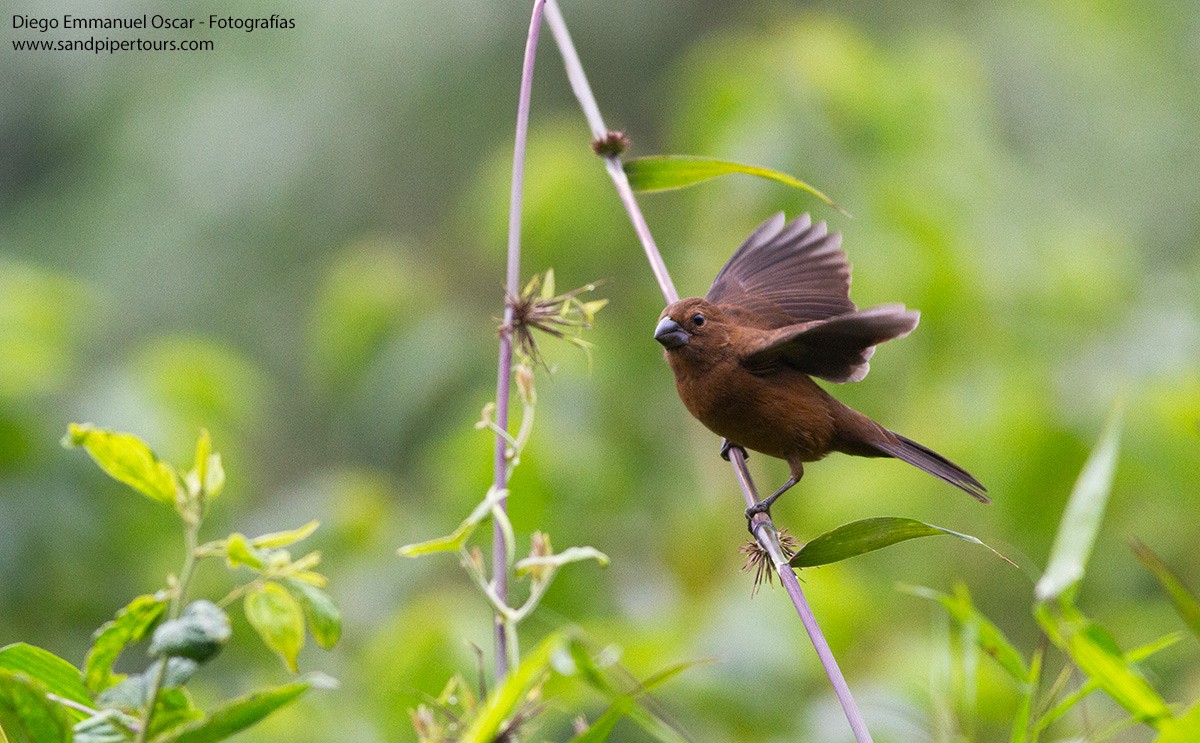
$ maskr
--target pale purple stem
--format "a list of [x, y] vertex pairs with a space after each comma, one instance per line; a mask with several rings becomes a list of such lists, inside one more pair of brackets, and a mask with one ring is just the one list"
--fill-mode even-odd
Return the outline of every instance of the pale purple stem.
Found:
[[[755, 537], [768, 552], [777, 572], [803, 623], [821, 663], [832, 685], [857, 741], [861, 743], [870, 743], [872, 738], [859, 709], [818, 623], [804, 595], [795, 572], [790, 566], [779, 542], [778, 534], [770, 518], [764, 512], [754, 515], [752, 526]], [[759, 500], [756, 488], [750, 476], [743, 451], [737, 447], [731, 447], [729, 451], [731, 463], [748, 507], [755, 505]]]
[[[755, 515], [753, 526], [755, 537], [771, 557], [782, 582], [797, 611], [842, 707], [858, 743], [871, 743], [872, 739], [860, 712], [799, 584], [798, 578], [785, 559], [776, 529], [766, 513]], [[564, 20], [555, 0], [546, 0], [546, 19], [560, 51], [571, 86], [582, 108], [594, 138], [602, 137], [608, 133]], [[604, 157], [606, 166], [642, 245], [659, 286], [668, 304], [677, 301], [679, 297], [635, 198], [618, 156]], [[749, 507], [759, 500], [741, 451], [734, 447], [731, 451], [730, 461]]]
[[[546, 21], [558, 45], [570, 84], [584, 112], [594, 139], [605, 136], [608, 132], [557, 3], [553, 0], [546, 0]], [[639, 208], [619, 156], [604, 157], [607, 171], [627, 212], [662, 292], [668, 303], [676, 302], [679, 297], [646, 222]]]
[[[535, 56], [546, 0], [535, 0], [525, 49], [518, 103], [510, 198], [504, 320], [500, 333], [496, 396], [496, 423], [500, 431], [508, 431], [513, 348], [512, 331], [513, 309], [508, 298], [516, 297], [519, 291], [520, 241], [525, 158]], [[492, 584], [499, 599], [507, 604], [508, 570], [507, 548], [499, 522], [493, 522]], [[507, 439], [498, 433], [495, 442], [494, 473], [493, 487], [499, 490], [506, 488], [508, 474]], [[509, 650], [503, 625], [498, 615], [495, 628], [495, 664], [497, 681], [507, 673], [509, 666]], [[499, 508], [506, 509], [507, 501], [499, 501]]]

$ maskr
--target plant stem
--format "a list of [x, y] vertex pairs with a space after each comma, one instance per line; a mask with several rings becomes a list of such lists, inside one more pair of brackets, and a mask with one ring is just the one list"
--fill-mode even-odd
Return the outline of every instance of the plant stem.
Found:
[[[803, 593], [796, 575], [778, 544], [778, 534], [769, 516], [763, 512], [755, 515], [752, 525], [754, 535], [771, 556], [777, 572], [803, 623], [820, 661], [841, 705], [857, 741], [869, 743], [872, 739], [861, 714], [819, 625]], [[756, 504], [759, 500], [756, 489], [749, 473], [742, 450], [737, 447], [730, 447], [730, 461], [740, 484], [748, 507]]]
[[[559, 48], [570, 84], [580, 104], [595, 139], [605, 136], [608, 132], [564, 20], [555, 0], [546, 0], [546, 20]], [[639, 207], [618, 155], [604, 156], [607, 171], [629, 216], [662, 292], [668, 303], [676, 302], [679, 297]]]
[[[176, 589], [169, 602], [167, 616], [167, 621], [178, 619], [183, 607], [187, 589], [195, 569], [200, 521], [199, 516], [192, 518], [185, 517], [185, 555], [184, 562], [177, 581]], [[155, 708], [162, 689], [168, 659], [164, 656], [154, 666], [148, 702], [142, 717], [141, 726], [134, 743], [143, 743], [147, 740]]]
[[[513, 313], [511, 302], [519, 293], [520, 239], [525, 157], [535, 55], [546, 0], [534, 0], [531, 19], [525, 49], [518, 103], [510, 197], [504, 320], [500, 332], [496, 395], [496, 424], [501, 431], [508, 431], [513, 349], [512, 327]], [[492, 582], [496, 595], [507, 604], [508, 584], [508, 554], [501, 526], [493, 522]], [[498, 682], [515, 663], [515, 645], [510, 649], [510, 641], [516, 632], [507, 626], [508, 620], [498, 612], [495, 619], [495, 674]], [[506, 436], [496, 435], [493, 486], [500, 491], [507, 487], [508, 469], [508, 442]], [[506, 499], [499, 503], [499, 509], [506, 510]]]
[[[778, 533], [766, 513], [755, 515], [753, 527], [755, 537], [771, 557], [782, 582], [797, 611], [845, 713], [858, 743], [869, 743], [872, 739], [854, 699], [802, 591], [797, 577], [789, 565], [779, 542]], [[546, 0], [546, 18], [561, 53], [569, 80], [595, 138], [603, 137], [608, 132], [563, 18], [555, 0]], [[611, 177], [639, 238], [656, 279], [667, 302], [674, 303], [679, 297], [639, 207], [617, 155], [605, 156], [606, 169]], [[731, 450], [730, 460], [748, 506], [757, 503], [758, 497], [741, 452], [735, 448]]]

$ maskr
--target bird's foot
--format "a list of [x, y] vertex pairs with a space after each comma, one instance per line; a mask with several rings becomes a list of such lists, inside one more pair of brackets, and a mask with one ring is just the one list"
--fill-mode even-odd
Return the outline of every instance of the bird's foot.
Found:
[[737, 444], [732, 443], [729, 439], [724, 439], [719, 453], [722, 459], [726, 461], [730, 461], [730, 450], [736, 448], [741, 452], [743, 460], [748, 459], [749, 456], [745, 448]]
[[775, 501], [782, 493], [777, 493], [756, 503], [745, 510], [745, 516], [747, 520], [747, 527], [751, 534], [754, 534], [754, 517], [759, 514], [766, 514], [767, 518], [770, 519], [770, 511], [771, 507]]

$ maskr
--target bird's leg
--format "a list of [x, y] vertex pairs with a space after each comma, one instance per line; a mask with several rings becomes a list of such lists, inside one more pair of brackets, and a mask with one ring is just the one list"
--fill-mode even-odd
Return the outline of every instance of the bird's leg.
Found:
[[798, 483], [803, 475], [803, 467], [798, 463], [792, 464], [791, 477], [777, 490], [771, 495], [746, 509], [745, 513], [751, 533], [753, 533], [753, 517], [760, 513], [765, 513], [770, 517], [770, 509], [776, 500], [784, 493]]
[[719, 453], [722, 459], [726, 461], [730, 461], [730, 450], [736, 448], [741, 451], [743, 459], [748, 459], [749, 456], [745, 448], [737, 444], [735, 444], [728, 439], [724, 439]]

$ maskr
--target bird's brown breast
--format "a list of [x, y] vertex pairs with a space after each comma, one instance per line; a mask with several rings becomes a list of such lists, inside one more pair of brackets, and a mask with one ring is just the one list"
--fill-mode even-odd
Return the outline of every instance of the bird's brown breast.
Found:
[[667, 352], [667, 357], [674, 373], [678, 392], [687, 409], [709, 429], [734, 443], [749, 449], [793, 462], [814, 461], [828, 453], [835, 435], [833, 399], [805, 374], [783, 367], [764, 373], [751, 373], [733, 356], [712, 360], [693, 359], [685, 352]]

